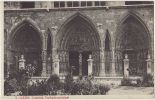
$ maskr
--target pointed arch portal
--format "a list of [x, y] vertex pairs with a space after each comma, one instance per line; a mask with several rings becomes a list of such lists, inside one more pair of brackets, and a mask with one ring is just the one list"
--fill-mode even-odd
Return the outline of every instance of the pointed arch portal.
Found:
[[142, 22], [136, 15], [130, 14], [123, 20], [123, 21], [119, 27], [119, 30], [116, 35], [116, 43], [115, 41], [116, 49], [116, 60], [117, 72], [122, 72], [123, 74], [123, 63], [124, 55], [127, 54], [128, 54], [129, 62], [129, 75], [133, 76], [142, 75], [146, 72], [146, 61], [147, 55], [150, 49], [150, 39], [149, 34], [146, 27]]
[[26, 60], [26, 65], [29, 64], [31, 64], [35, 66], [36, 68], [36, 72], [35, 70], [34, 76], [39, 76], [41, 75], [42, 67], [42, 60], [41, 56], [42, 48], [42, 37], [41, 39], [39, 31], [29, 22], [30, 21], [25, 20], [24, 21], [20, 23], [17, 27], [16, 26], [13, 32], [12, 31], [9, 41], [9, 46], [11, 54], [10, 58], [12, 63], [12, 68], [11, 66], [10, 70], [15, 71], [18, 69], [18, 62], [20, 58], [21, 55], [23, 54]]
[[[61, 34], [59, 40], [62, 40], [59, 42], [59, 46], [58, 50], [60, 57], [60, 73], [62, 73], [66, 74], [72, 72], [74, 76], [75, 75], [88, 75], [88, 64], [87, 60], [89, 55], [92, 54], [94, 61], [94, 74], [98, 74], [96, 73], [99, 72], [99, 67], [100, 53], [99, 55], [100, 40], [97, 31], [94, 26], [88, 18], [78, 13], [76, 14], [70, 18], [69, 17], [69, 21], [63, 25], [62, 29], [60, 30]], [[74, 69], [71, 68], [75, 67], [74, 68]]]

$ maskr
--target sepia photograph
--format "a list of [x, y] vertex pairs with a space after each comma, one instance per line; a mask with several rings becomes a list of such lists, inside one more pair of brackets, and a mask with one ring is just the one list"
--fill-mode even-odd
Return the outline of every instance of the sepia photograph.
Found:
[[4, 97], [16, 97], [16, 99], [20, 99], [24, 98], [31, 99], [54, 99], [87, 98], [102, 99], [107, 96], [110, 98], [115, 99], [123, 97], [127, 99], [134, 98], [154, 98], [154, 1], [101, 1], [103, 0], [96, 1], [66, 1], [68, 0], [60, 1], [51, 1], [3, 1], [4, 11], [4, 62], [3, 81], [3, 93]]

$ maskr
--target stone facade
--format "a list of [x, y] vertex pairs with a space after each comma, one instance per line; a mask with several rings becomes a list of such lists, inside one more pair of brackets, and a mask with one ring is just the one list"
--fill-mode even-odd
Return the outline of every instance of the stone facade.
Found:
[[[53, 73], [47, 70], [53, 67], [57, 62], [54, 62], [57, 55], [59, 55], [60, 63], [67, 59], [67, 57], [69, 56], [67, 50], [63, 49], [61, 52], [60, 45], [66, 45], [68, 45], [67, 39], [63, 41], [65, 42], [62, 44], [64, 37], [69, 36], [70, 33], [64, 35], [67, 30], [67, 25], [72, 25], [72, 21], [78, 17], [81, 22], [78, 23], [86, 23], [86, 26], [90, 27], [89, 31], [94, 32], [91, 34], [93, 38], [91, 39], [95, 45], [93, 45], [97, 50], [94, 52], [92, 52], [92, 58], [96, 65], [93, 65], [93, 73], [97, 76], [105, 76], [105, 72], [104, 72], [106, 68], [105, 61], [106, 56], [105, 52], [105, 48], [106, 34], [108, 34], [110, 45], [109, 53], [110, 59], [109, 63], [110, 69], [109, 75], [112, 76], [123, 75], [123, 66], [119, 70], [117, 63], [117, 58], [119, 54], [120, 50], [117, 46], [117, 40], [123, 26], [122, 26], [129, 17], [133, 18], [139, 23], [141, 28], [143, 27], [145, 31], [144, 36], [148, 45], [148, 47], [142, 49], [148, 49], [143, 53], [148, 53], [151, 55], [152, 63], [152, 69], [153, 71], [154, 47], [154, 26], [153, 5], [145, 5], [135, 6], [137, 5], [131, 6], [121, 6], [122, 2], [117, 4], [119, 5], [112, 6], [112, 2], [105, 3], [111, 6], [105, 7], [101, 7], [79, 8], [47, 9], [20, 9], [14, 10], [8, 9], [4, 11], [4, 33], [5, 37], [4, 41], [5, 45], [5, 50], [4, 54], [6, 66], [8, 71], [11, 68], [10, 64], [14, 63], [13, 56], [11, 52], [11, 44], [13, 39], [16, 32], [25, 22], [33, 26], [39, 36], [41, 40], [41, 51], [40, 55], [42, 60], [42, 76], [47, 76]], [[51, 53], [47, 55], [48, 43], [48, 39], [50, 35], [51, 40], [51, 44], [50, 49]], [[67, 71], [66, 70], [64, 66], [63, 68], [60, 64], [60, 75], [65, 75]], [[123, 54], [121, 50], [121, 56], [120, 61], [121, 60], [123, 65]], [[48, 66], [48, 56], [51, 59], [50, 66]], [[145, 62], [147, 58], [143, 57], [145, 58]], [[67, 60], [68, 64], [69, 60]], [[66, 67], [68, 68], [67, 64]], [[47, 7], [42, 7], [45, 8]], [[130, 62], [130, 57], [129, 60]]]

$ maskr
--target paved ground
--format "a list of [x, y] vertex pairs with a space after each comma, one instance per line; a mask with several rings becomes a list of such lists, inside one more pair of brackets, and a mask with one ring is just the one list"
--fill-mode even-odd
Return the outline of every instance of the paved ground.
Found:
[[154, 95], [154, 87], [139, 87], [125, 86], [117, 86], [119, 87], [115, 87], [111, 88], [107, 95]]
[[115, 99], [151, 99], [155, 98], [154, 95], [154, 87], [140, 87], [126, 86], [119, 86], [111, 88], [109, 92], [107, 93], [106, 98]]

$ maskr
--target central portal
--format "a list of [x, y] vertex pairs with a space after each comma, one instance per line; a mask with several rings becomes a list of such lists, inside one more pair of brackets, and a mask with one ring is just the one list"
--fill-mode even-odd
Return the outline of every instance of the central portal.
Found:
[[60, 29], [60, 35], [58, 35], [60, 41], [58, 42], [59, 44], [58, 52], [60, 57], [60, 74], [62, 75], [66, 75], [70, 73], [75, 76], [81, 75], [83, 76], [87, 76], [88, 74], [88, 61], [87, 61], [90, 54], [92, 55], [93, 63], [93, 73], [94, 75], [98, 75], [100, 62], [100, 45], [99, 47], [100, 40], [96, 29], [95, 28], [95, 27], [87, 17], [84, 16], [78, 13], [78, 14], [68, 19], [70, 20]]
[[87, 59], [88, 61], [89, 55], [92, 53], [89, 51], [85, 51], [81, 52], [75, 51], [69, 51], [69, 67], [70, 65], [72, 75], [77, 76], [79, 75], [86, 76], [88, 75], [88, 64]]

